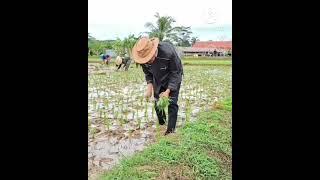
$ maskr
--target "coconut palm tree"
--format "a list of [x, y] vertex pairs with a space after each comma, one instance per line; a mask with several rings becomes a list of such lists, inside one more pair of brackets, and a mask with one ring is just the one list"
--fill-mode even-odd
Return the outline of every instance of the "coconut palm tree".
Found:
[[122, 40], [119, 38], [115, 39], [117, 40], [113, 42], [113, 48], [118, 55], [122, 55], [126, 53], [131, 57], [132, 57], [132, 52], [131, 54], [132, 49], [136, 42], [139, 38], [140, 37], [136, 37], [132, 34]]
[[177, 26], [173, 26], [173, 23], [177, 22], [175, 20], [175, 19], [170, 16], [160, 16], [159, 13], [156, 13], [155, 15], [156, 19], [157, 17], [156, 24], [150, 23], [152, 22], [147, 22], [144, 26], [150, 30], [149, 32], [145, 32], [149, 34], [149, 37], [158, 37], [160, 41], [171, 41], [176, 42], [180, 37], [179, 38], [179, 33], [181, 34], [182, 32], [187, 33], [191, 33], [190, 28], [191, 27]]
[[139, 38], [140, 37], [136, 37], [132, 34], [127, 37], [125, 39], [124, 37], [123, 44], [126, 54], [127, 52], [128, 54], [132, 59], [132, 52], [131, 52], [133, 47]]

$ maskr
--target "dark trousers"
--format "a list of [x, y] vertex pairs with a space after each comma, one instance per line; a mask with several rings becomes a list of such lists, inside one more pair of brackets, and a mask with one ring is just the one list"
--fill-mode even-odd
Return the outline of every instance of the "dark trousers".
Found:
[[[180, 85], [179, 83], [177, 90], [178, 91], [173, 91], [169, 94], [171, 101], [168, 107], [168, 116], [169, 120], [168, 122], [167, 131], [171, 131], [173, 132], [175, 130], [176, 126], [178, 111], [179, 107], [177, 103], [178, 101], [179, 93], [180, 89]], [[156, 98], [155, 105], [155, 109], [159, 122], [159, 124], [164, 124], [166, 120], [166, 115], [164, 111], [162, 111], [162, 112], [158, 109], [156, 104], [159, 98], [159, 95], [155, 94], [155, 100]], [[161, 91], [162, 92], [166, 90]]]
[[128, 69], [131, 63], [131, 59], [130, 61], [129, 59], [125, 65], [125, 70], [128, 71]]

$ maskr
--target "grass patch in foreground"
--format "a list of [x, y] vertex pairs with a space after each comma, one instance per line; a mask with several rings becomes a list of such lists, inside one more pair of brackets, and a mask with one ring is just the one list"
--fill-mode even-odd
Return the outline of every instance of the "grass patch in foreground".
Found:
[[188, 124], [177, 132], [176, 134], [160, 138], [157, 143], [150, 146], [141, 152], [128, 159], [121, 161], [121, 163], [112, 170], [102, 175], [99, 179], [121, 179], [125, 180], [128, 179], [132, 180], [137, 179], [217, 179], [231, 179], [231, 108], [232, 103], [230, 97], [223, 102], [221, 102], [222, 106], [218, 109], [201, 113], [197, 121], [193, 123]]

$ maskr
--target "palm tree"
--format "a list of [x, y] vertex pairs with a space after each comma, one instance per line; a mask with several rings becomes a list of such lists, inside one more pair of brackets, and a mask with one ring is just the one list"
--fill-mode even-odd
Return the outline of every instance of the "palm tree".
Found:
[[176, 22], [171, 16], [160, 16], [159, 13], [156, 13], [155, 16], [157, 19], [155, 26], [153, 23], [149, 22], [148, 21], [145, 25], [146, 29], [147, 27], [150, 31], [146, 33], [148, 33], [150, 37], [158, 37], [160, 41], [177, 41], [179, 38], [179, 33], [185, 32], [186, 33], [191, 33], [190, 28], [191, 27], [177, 26], [173, 26], [173, 23]]
[[140, 37], [136, 37], [132, 34], [127, 37], [125, 39], [124, 37], [123, 44], [126, 54], [127, 52], [128, 54], [132, 59], [132, 52], [131, 52], [133, 47], [139, 38]]
[[118, 55], [122, 55], [126, 53], [131, 57], [132, 57], [132, 52], [131, 54], [132, 49], [136, 42], [139, 38], [140, 37], [136, 37], [132, 34], [122, 40], [119, 38], [115, 39], [117, 40], [113, 42], [113, 48]]

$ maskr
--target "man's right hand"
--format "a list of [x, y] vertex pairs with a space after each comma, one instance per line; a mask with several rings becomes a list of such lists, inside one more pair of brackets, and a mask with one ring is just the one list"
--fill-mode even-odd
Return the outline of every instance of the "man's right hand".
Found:
[[153, 88], [153, 86], [150, 82], [147, 86], [147, 89], [145, 93], [145, 98], [147, 98], [147, 99], [151, 97]]

